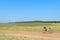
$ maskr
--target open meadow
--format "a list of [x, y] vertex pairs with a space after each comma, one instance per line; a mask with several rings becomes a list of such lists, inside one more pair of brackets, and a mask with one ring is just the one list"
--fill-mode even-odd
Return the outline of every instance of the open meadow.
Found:
[[[0, 40], [60, 40], [60, 23], [42, 23], [40, 24], [36, 25], [38, 24], [30, 25], [21, 26], [23, 25], [19, 26], [21, 25], [10, 26], [12, 25], [8, 26], [0, 26]], [[48, 29], [50, 27], [52, 29], [53, 33], [43, 33], [43, 28], [45, 25]]]

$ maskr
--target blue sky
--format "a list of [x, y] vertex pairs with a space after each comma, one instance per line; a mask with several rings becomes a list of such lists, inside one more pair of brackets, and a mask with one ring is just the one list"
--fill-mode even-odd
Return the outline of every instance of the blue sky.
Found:
[[0, 22], [9, 22], [22, 21], [28, 21], [37, 20], [50, 21], [54, 21], [52, 20], [57, 21], [59, 21], [60, 19], [60, 0], [0, 0]]

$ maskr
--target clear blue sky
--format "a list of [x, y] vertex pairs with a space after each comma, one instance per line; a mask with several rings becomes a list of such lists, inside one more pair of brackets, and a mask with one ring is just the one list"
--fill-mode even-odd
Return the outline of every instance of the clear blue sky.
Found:
[[60, 0], [0, 0], [0, 22], [9, 22], [22, 21], [26, 21], [37, 20], [50, 21], [50, 20], [59, 21], [60, 19]]

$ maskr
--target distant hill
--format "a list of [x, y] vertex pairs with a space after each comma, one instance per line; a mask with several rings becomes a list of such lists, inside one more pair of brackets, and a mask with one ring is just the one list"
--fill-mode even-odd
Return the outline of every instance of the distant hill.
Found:
[[23, 22], [14, 22], [17, 23], [60, 23], [60, 21], [25, 21]]
[[43, 25], [52, 25], [47, 23], [60, 23], [60, 21], [25, 21], [23, 22], [12, 22], [4, 23], [0, 23], [0, 27], [1, 25], [6, 26], [32, 26]]

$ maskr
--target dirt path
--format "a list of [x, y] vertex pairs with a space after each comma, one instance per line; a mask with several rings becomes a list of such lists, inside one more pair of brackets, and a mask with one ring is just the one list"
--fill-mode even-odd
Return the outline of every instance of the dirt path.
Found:
[[1, 33], [6, 33], [7, 35], [20, 36], [25, 36], [34, 38], [38, 38], [51, 39], [56, 40], [60, 40], [60, 33], [50, 33], [52, 34], [47, 33], [37, 32], [25, 31], [18, 31], [6, 30], [0, 30]]

